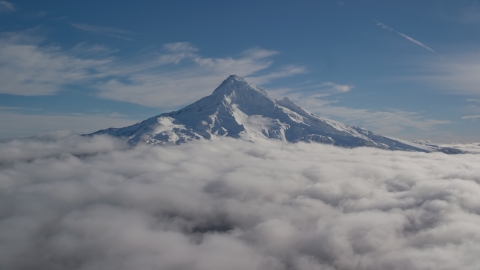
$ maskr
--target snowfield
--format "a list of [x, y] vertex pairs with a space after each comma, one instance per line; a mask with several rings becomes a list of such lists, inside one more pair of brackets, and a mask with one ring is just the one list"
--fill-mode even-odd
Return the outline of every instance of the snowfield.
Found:
[[[133, 148], [120, 140], [104, 136], [82, 137], [71, 136], [54, 140], [47, 138], [0, 142], [0, 269], [80, 269], [84, 270], [177, 269], [247, 269], [251, 270], [312, 269], [480, 269], [480, 155], [392, 151], [369, 147], [350, 149], [315, 143], [287, 143], [280, 140], [263, 140], [253, 143], [245, 140], [220, 137], [213, 141], [197, 140], [176, 146], [153, 146], [141, 144]], [[265, 128], [274, 124], [266, 121]]]
[[314, 142], [328, 144], [350, 148], [354, 147], [369, 146], [383, 149], [428, 152], [437, 151], [454, 154], [462, 152], [457, 149], [404, 141], [379, 135], [360, 127], [352, 126], [317, 116], [296, 105], [286, 97], [281, 100], [277, 100], [269, 95], [263, 88], [251, 84], [241, 77], [231, 75], [210, 95], [180, 110], [155, 116], [137, 124], [123, 128], [111, 128], [95, 132], [91, 135], [106, 134], [124, 139], [134, 145], [139, 143], [156, 144], [178, 144], [193, 140], [203, 139], [212, 140], [223, 137], [241, 138], [250, 141], [256, 141], [266, 139], [271, 139], [289, 142]]

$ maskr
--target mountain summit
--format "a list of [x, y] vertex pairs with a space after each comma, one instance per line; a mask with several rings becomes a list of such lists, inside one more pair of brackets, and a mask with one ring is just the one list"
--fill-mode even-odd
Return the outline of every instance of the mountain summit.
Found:
[[314, 142], [330, 144], [345, 147], [355, 147], [366, 146], [394, 150], [420, 151], [425, 152], [438, 151], [453, 153], [455, 149], [443, 148], [433, 145], [427, 145], [398, 140], [379, 135], [359, 127], [352, 126], [319, 117], [303, 109], [295, 104], [286, 97], [281, 100], [277, 100], [269, 95], [264, 89], [249, 83], [239, 76], [231, 75], [216, 88], [213, 93], [179, 110], [155, 116], [134, 125], [122, 128], [111, 128], [95, 132], [89, 135], [104, 134], [125, 138], [131, 144], [145, 143], [150, 144], [178, 144], [197, 139], [213, 139], [219, 137], [227, 137], [240, 138], [252, 141], [264, 139], [273, 139], [290, 142]]

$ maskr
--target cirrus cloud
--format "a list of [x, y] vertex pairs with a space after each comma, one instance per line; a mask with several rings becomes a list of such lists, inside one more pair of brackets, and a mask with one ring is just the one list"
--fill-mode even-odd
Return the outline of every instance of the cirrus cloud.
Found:
[[0, 94], [7, 94], [28, 96], [45, 95], [49, 95], [54, 94], [60, 91], [67, 85], [85, 83], [105, 76], [107, 64], [113, 60], [109, 57], [98, 59], [91, 59], [82, 58], [66, 53], [57, 47], [41, 47], [37, 44], [42, 41], [42, 39], [28, 33], [3, 33], [0, 37], [0, 79], [2, 83], [0, 87]]
[[[199, 49], [187, 42], [166, 43], [159, 51], [144, 53], [134, 59], [120, 59], [111, 55], [119, 50], [99, 45], [88, 45], [81, 43], [68, 50], [57, 47], [40, 45], [43, 40], [40, 36], [28, 31], [21, 33], [3, 33], [0, 37], [0, 79], [3, 83], [0, 87], [0, 94], [25, 95], [23, 96], [51, 95], [67, 89], [72, 84], [96, 90], [97, 95], [103, 98], [134, 103], [152, 107], [173, 108], [187, 104], [211, 93], [219, 83], [231, 74], [246, 77], [253, 82], [264, 84], [276, 79], [295, 75], [306, 72], [306, 67], [295, 65], [282, 66], [274, 68], [271, 57], [279, 52], [258, 48], [248, 49], [235, 57], [207, 57], [198, 53]], [[94, 27], [78, 24], [74, 25], [86, 31], [122, 33], [121, 30]]]
[[165, 44], [161, 53], [145, 66], [139, 65], [137, 70], [129, 68], [122, 70], [119, 76], [108, 81], [104, 84], [98, 86], [100, 96], [105, 98], [123, 101], [127, 101], [153, 107], [157, 106], [171, 109], [179, 105], [184, 105], [197, 100], [209, 94], [218, 86], [218, 82], [233, 74], [241, 76], [254, 83], [264, 84], [276, 79], [295, 75], [306, 72], [305, 67], [291, 65], [259, 75], [259, 72], [268, 70], [272, 65], [271, 56], [276, 55], [276, 51], [257, 48], [246, 50], [238, 57], [212, 58], [203, 56], [197, 53], [198, 49], [189, 43], [182, 42]]
[[16, 11], [15, 5], [13, 3], [6, 1], [0, 1], [0, 14], [3, 13], [12, 12]]

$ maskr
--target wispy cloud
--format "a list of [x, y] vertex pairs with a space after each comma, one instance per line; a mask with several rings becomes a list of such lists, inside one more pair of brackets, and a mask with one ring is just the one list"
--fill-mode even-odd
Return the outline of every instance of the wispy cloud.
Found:
[[291, 65], [258, 75], [258, 72], [269, 70], [272, 66], [271, 56], [276, 55], [276, 51], [255, 48], [243, 52], [240, 57], [211, 58], [198, 54], [198, 49], [187, 42], [166, 44], [161, 52], [151, 56], [151, 60], [129, 66], [122, 71], [123, 78], [112, 79], [99, 87], [101, 96], [106, 98], [132, 102], [149, 106], [171, 107], [185, 104], [196, 100], [211, 93], [214, 88], [229, 75], [234, 74], [248, 78], [252, 82], [264, 84], [272, 80], [305, 72], [305, 68], [297, 65]]
[[477, 119], [478, 118], [480, 118], [480, 115], [467, 115], [469, 116], [464, 116], [460, 118], [463, 119], [469, 119], [473, 121]]
[[349, 92], [356, 86], [349, 84], [347, 85], [343, 84], [339, 84], [331, 82], [327, 82], [320, 84], [318, 87], [321, 89], [330, 89], [334, 91], [334, 92], [338, 92], [343, 93]]
[[16, 10], [15, 5], [13, 3], [6, 1], [0, 1], [0, 13], [3, 13], [12, 12]]
[[48, 12], [44, 11], [37, 11], [39, 12], [35, 12], [24, 15], [23, 17], [29, 19], [36, 19], [44, 17], [48, 15]]
[[383, 29], [393, 32], [399, 35], [409, 41], [432, 52], [436, 53], [434, 50], [417, 40], [413, 39], [413, 38], [395, 30], [395, 29], [392, 28], [379, 21], [375, 20], [376, 25], [382, 28]]
[[219, 83], [231, 74], [247, 77], [253, 81], [264, 84], [276, 79], [306, 72], [304, 67], [295, 65], [273, 68], [272, 57], [278, 52], [255, 47], [242, 53], [237, 57], [212, 58], [199, 54], [197, 48], [187, 42], [165, 44], [160, 50], [143, 53], [135, 59], [123, 60], [114, 58], [108, 55], [116, 50], [100, 45], [88, 45], [81, 43], [67, 50], [56, 47], [40, 46], [42, 39], [32, 37], [27, 33], [11, 33], [0, 36], [0, 93], [18, 95], [44, 95], [55, 94], [69, 85], [78, 84], [98, 90], [98, 95], [103, 98], [129, 102], [155, 107], [171, 108], [184, 105], [211, 93]]
[[37, 44], [43, 40], [32, 36], [27, 33], [10, 33], [0, 35], [0, 81], [2, 81], [0, 88], [0, 93], [4, 94], [23, 95], [27, 96], [38, 95], [46, 95], [53, 94], [61, 90], [63, 86], [71, 84], [85, 83], [95, 78], [102, 77], [108, 73], [107, 66], [113, 59], [106, 57], [101, 59], [81, 58], [65, 52], [59, 48], [50, 46], [42, 47]]
[[257, 84], [262, 84], [267, 83], [275, 79], [287, 77], [295, 75], [304, 73], [306, 72], [306, 68], [302, 66], [292, 65], [290, 65], [283, 68], [278, 71], [271, 72], [267, 74], [258, 76], [247, 77], [247, 80], [252, 83]]
[[74, 46], [70, 51], [75, 53], [84, 54], [100, 54], [104, 55], [107, 54], [111, 54], [119, 51], [118, 49], [99, 44], [96, 44], [90, 45], [84, 42], [81, 42]]
[[446, 2], [442, 4], [443, 9], [438, 10], [440, 16], [447, 19], [460, 23], [467, 23], [467, 24], [480, 22], [480, 1], [476, 0], [470, 1], [458, 1]]
[[332, 82], [316, 83], [312, 81], [305, 81], [300, 83], [295, 84], [287, 85], [281, 88], [275, 88], [271, 90], [275, 96], [280, 97], [291, 95], [296, 96], [309, 96], [321, 97], [334, 96], [332, 95], [347, 93], [351, 91], [356, 87], [352, 84], [343, 84]]
[[465, 95], [470, 99], [480, 96], [480, 51], [467, 51], [460, 53], [446, 55], [443, 57], [416, 57], [416, 59], [407, 59], [406, 64], [411, 73], [405, 78], [415, 81], [434, 86], [436, 90], [447, 93], [457, 95]]
[[[337, 94], [347, 93], [356, 87], [350, 84], [341, 84], [330, 82], [326, 82], [319, 84], [314, 84], [308, 82], [304, 84], [293, 85], [283, 88], [272, 89], [272, 93], [275, 97], [280, 98], [286, 96], [300, 106], [322, 117], [337, 120], [352, 125], [361, 126], [378, 133], [393, 136], [401, 136], [406, 139], [415, 140], [422, 138], [431, 137], [431, 132], [439, 125], [451, 124], [449, 120], [430, 119], [423, 116], [421, 112], [415, 112], [396, 109], [376, 110], [361, 108], [353, 108], [338, 105]], [[445, 138], [434, 138], [441, 140]]]
[[[383, 111], [360, 108], [352, 108], [336, 105], [336, 101], [329, 100], [329, 94], [314, 92], [293, 92], [289, 91], [288, 95], [290, 99], [299, 105], [319, 115], [319, 116], [336, 120], [352, 125], [361, 126], [378, 133], [393, 136], [401, 136], [407, 139], [416, 140], [420, 138], [424, 138], [431, 135], [431, 131], [438, 125], [450, 124], [450, 121], [445, 120], [431, 119], [423, 117], [421, 113], [395, 109], [387, 110]], [[438, 140], [443, 138], [434, 138]]]
[[41, 110], [34, 113], [26, 113], [24, 112], [32, 109], [22, 108], [0, 107], [0, 125], [2, 128], [1, 136], [4, 138], [13, 138], [36, 135], [36, 134], [62, 130], [81, 133], [85, 133], [92, 132], [107, 127], [121, 127], [133, 124], [142, 119], [132, 119], [114, 112], [102, 113], [68, 114], [42, 114]]
[[69, 24], [78, 29], [89, 32], [106, 35], [108, 36], [126, 40], [133, 41], [133, 39], [125, 36], [128, 35], [134, 34], [133, 32], [121, 29], [109, 27], [100, 26], [85, 24], [71, 23]]

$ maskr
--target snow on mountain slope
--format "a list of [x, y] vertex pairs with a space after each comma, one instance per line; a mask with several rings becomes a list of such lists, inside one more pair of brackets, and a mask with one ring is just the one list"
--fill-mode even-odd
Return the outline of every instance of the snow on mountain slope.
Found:
[[287, 98], [277, 100], [269, 95], [263, 88], [251, 84], [241, 77], [231, 75], [210, 95], [177, 111], [161, 114], [134, 125], [123, 128], [111, 128], [95, 132], [89, 135], [104, 134], [125, 138], [132, 144], [144, 143], [151, 144], [178, 144], [197, 139], [206, 139], [210, 140], [223, 136], [238, 138], [253, 141], [268, 139], [275, 139], [290, 142], [314, 142], [330, 144], [345, 147], [352, 147], [367, 146], [385, 149], [429, 152], [434, 151], [440, 151], [450, 153], [459, 152], [454, 149], [403, 141], [379, 135], [359, 127], [352, 126], [319, 117], [298, 106]]

